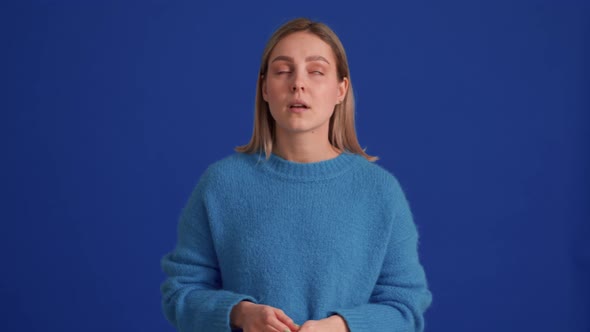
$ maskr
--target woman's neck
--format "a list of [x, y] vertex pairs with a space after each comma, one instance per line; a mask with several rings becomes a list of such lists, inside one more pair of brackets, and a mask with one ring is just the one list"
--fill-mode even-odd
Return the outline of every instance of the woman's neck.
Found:
[[331, 145], [328, 139], [320, 140], [316, 137], [302, 133], [298, 135], [277, 135], [273, 148], [273, 153], [284, 159], [295, 162], [304, 163], [309, 163], [327, 160], [337, 157], [341, 153], [338, 149]]

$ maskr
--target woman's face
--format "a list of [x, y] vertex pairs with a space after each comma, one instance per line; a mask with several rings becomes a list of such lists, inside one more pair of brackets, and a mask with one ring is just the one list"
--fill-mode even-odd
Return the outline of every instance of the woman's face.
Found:
[[338, 81], [336, 59], [330, 46], [314, 34], [306, 32], [297, 32], [283, 38], [274, 48], [270, 56], [266, 75], [263, 80], [262, 87], [263, 98], [268, 104], [277, 129], [291, 134], [306, 132], [310, 132], [327, 135], [329, 127], [329, 120], [334, 111], [335, 105], [342, 101], [345, 96], [348, 85], [348, 80]]

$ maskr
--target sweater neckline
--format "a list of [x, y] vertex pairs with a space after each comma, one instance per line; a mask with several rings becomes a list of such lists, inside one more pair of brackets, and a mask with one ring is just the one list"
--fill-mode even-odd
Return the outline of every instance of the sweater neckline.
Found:
[[305, 181], [314, 181], [333, 178], [345, 173], [359, 163], [359, 158], [356, 154], [348, 152], [342, 152], [336, 157], [322, 161], [306, 163], [296, 162], [287, 160], [271, 152], [270, 158], [266, 160], [264, 154], [257, 155], [264, 168], [270, 172], [281, 177], [294, 180]]

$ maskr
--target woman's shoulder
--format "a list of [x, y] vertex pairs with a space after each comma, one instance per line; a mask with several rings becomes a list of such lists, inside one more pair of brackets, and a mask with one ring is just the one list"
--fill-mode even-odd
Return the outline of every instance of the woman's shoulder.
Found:
[[249, 174], [250, 174], [256, 163], [256, 157], [250, 154], [241, 153], [235, 152], [235, 153], [228, 155], [209, 164], [200, 177], [199, 182], [200, 185], [208, 188], [230, 183], [235, 182], [239, 179], [243, 179]]
[[362, 166], [359, 173], [364, 179], [366, 181], [375, 184], [379, 184], [385, 188], [396, 188], [400, 186], [397, 176], [387, 167], [377, 162], [371, 162], [367, 160], [363, 157], [359, 155], [359, 158], [365, 159], [365, 162], [361, 162]]
[[359, 174], [359, 179], [358, 183], [367, 190], [374, 199], [384, 202], [388, 202], [397, 206], [401, 203], [407, 204], [407, 198], [406, 193], [398, 177], [395, 172], [391, 170], [392, 166], [390, 165], [374, 162], [367, 161]]
[[207, 168], [207, 172], [223, 172], [239, 170], [251, 166], [255, 160], [250, 154], [235, 152], [211, 163]]
[[245, 171], [251, 167], [255, 164], [255, 158], [248, 154], [235, 152], [224, 157], [220, 159], [214, 161], [207, 167], [203, 173], [202, 178], [209, 178], [226, 177], [239, 174]]

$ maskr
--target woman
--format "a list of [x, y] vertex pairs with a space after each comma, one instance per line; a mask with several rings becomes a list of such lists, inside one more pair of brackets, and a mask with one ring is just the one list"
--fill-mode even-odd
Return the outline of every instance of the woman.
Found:
[[229, 331], [233, 329], [247, 332], [276, 331], [344, 331], [360, 332], [391, 331], [421, 331], [424, 327], [423, 313], [432, 300], [417, 253], [418, 234], [403, 192], [393, 175], [372, 162], [377, 159], [366, 154], [357, 141], [354, 126], [354, 102], [347, 59], [339, 38], [326, 25], [304, 19], [295, 19], [281, 26], [270, 39], [263, 54], [257, 88], [254, 131], [250, 143], [237, 148], [237, 153], [211, 165], [201, 177], [180, 218], [177, 247], [162, 259], [162, 268], [169, 278], [162, 284], [163, 310], [168, 320], [181, 331]]

